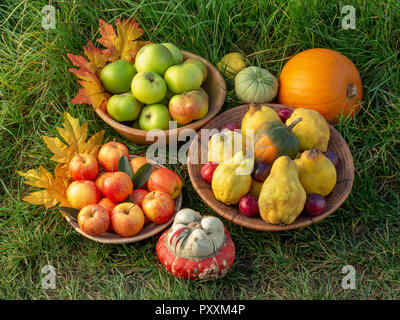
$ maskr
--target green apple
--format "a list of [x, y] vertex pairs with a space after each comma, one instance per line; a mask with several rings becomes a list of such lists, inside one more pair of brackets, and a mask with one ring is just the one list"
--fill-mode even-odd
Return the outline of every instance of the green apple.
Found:
[[131, 86], [131, 82], [136, 73], [135, 67], [127, 61], [121, 59], [106, 65], [100, 72], [100, 79], [105, 89], [109, 92], [115, 94], [128, 92]]
[[199, 59], [190, 58], [184, 61], [186, 62], [183, 63], [191, 63], [199, 67], [202, 72], [203, 76], [203, 83], [206, 79], [208, 74], [207, 67], [205, 63]]
[[167, 91], [167, 87], [165, 82], [161, 76], [154, 72], [150, 71], [144, 71], [136, 74], [133, 79], [131, 85], [131, 90], [135, 98], [141, 102], [148, 104], [153, 104], [161, 101], [165, 96]]
[[181, 64], [183, 61], [183, 55], [180, 49], [175, 46], [174, 44], [170, 43], [162, 43], [162, 45], [166, 47], [171, 53], [173, 58], [174, 65]]
[[115, 94], [108, 100], [107, 105], [107, 111], [110, 116], [115, 120], [120, 122], [129, 121], [135, 120], [139, 115], [142, 105], [139, 101], [135, 99], [132, 93], [125, 93], [123, 94]]
[[136, 56], [135, 61], [135, 67], [137, 72], [150, 71], [158, 73], [162, 77], [168, 68], [174, 64], [173, 57], [169, 49], [162, 45], [157, 43], [153, 43], [145, 46], [140, 49]]
[[169, 130], [169, 123], [172, 119], [169, 112], [168, 108], [164, 105], [160, 104], [152, 104], [144, 107], [139, 117], [139, 124], [141, 129], [146, 130], [160, 129], [161, 130]]
[[176, 65], [171, 67], [165, 72], [164, 79], [167, 84], [169, 90], [175, 94], [179, 94], [184, 92], [198, 89], [201, 85], [203, 81], [203, 75], [199, 67], [191, 63], [182, 63], [184, 64]]

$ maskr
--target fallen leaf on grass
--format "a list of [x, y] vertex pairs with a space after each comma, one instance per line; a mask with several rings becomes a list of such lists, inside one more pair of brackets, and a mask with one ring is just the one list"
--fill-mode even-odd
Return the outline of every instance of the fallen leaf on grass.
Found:
[[89, 41], [87, 47], [83, 47], [84, 53], [88, 59], [88, 60], [82, 56], [80, 56], [69, 53], [67, 55], [73, 64], [78, 67], [85, 69], [94, 74], [99, 75], [101, 70], [106, 64], [109, 58], [109, 53], [104, 50], [95, 47], [93, 43]]
[[97, 158], [98, 152], [102, 144], [104, 136], [104, 130], [96, 133], [87, 141], [88, 124], [86, 123], [80, 125], [79, 120], [72, 117], [69, 113], [64, 113], [64, 119], [63, 128], [56, 128], [62, 138], [64, 139], [65, 143], [56, 137], [41, 136], [43, 139], [47, 147], [53, 154], [51, 160], [55, 161], [59, 163], [55, 170], [55, 177], [68, 177], [68, 172], [67, 165], [74, 155], [82, 153], [89, 154]]
[[106, 23], [103, 19], [99, 19], [99, 31], [102, 37], [96, 40], [108, 49], [104, 50], [109, 54], [109, 60], [114, 61], [120, 59], [124, 59], [133, 64], [136, 56], [136, 55], [140, 48], [149, 43], [148, 41], [138, 41], [137, 39], [141, 37], [144, 33], [144, 30], [139, 27], [139, 25], [134, 18], [124, 19], [122, 22], [119, 18], [116, 20], [117, 34], [111, 25]]
[[18, 171], [16, 172], [27, 180], [24, 183], [31, 186], [40, 188], [45, 189], [39, 191], [33, 192], [27, 196], [24, 197], [23, 200], [33, 204], [40, 205], [45, 205], [46, 209], [53, 207], [60, 203], [61, 205], [65, 206], [69, 205], [66, 195], [66, 191], [68, 187], [69, 183], [69, 179], [65, 177], [55, 177], [43, 167], [39, 165], [39, 169], [36, 170], [32, 169], [25, 172]]

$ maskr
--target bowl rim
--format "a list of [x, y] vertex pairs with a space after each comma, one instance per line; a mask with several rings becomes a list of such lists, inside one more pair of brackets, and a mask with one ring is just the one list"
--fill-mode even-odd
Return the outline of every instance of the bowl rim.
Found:
[[[67, 221], [72, 228], [77, 232], [85, 237], [89, 239], [100, 243], [109, 244], [126, 244], [140, 241], [151, 237], [159, 233], [167, 228], [173, 221], [177, 212], [181, 209], [182, 203], [182, 192], [174, 201], [174, 212], [172, 216], [166, 223], [162, 224], [156, 224], [152, 222], [145, 224], [141, 231], [135, 235], [130, 237], [123, 237], [113, 232], [106, 232], [98, 236], [93, 236], [86, 233], [79, 227], [77, 221], [66, 215], [64, 216]], [[147, 159], [149, 162], [158, 168], [166, 168], [161, 164], [151, 159]], [[130, 155], [129, 160], [141, 156], [134, 155]], [[148, 231], [144, 230], [148, 225], [153, 227]]]
[[[299, 215], [294, 222], [288, 225], [276, 225], [265, 222], [261, 217], [249, 218], [243, 219], [244, 215], [240, 214], [237, 206], [228, 206], [215, 199], [211, 190], [211, 197], [204, 191], [211, 189], [211, 185], [196, 178], [202, 164], [196, 165], [191, 164], [190, 157], [194, 154], [201, 155], [198, 151], [201, 146], [199, 144], [200, 131], [193, 140], [189, 148], [188, 155], [188, 162], [187, 166], [191, 182], [198, 195], [202, 198], [205, 203], [219, 215], [234, 223], [253, 230], [262, 231], [283, 231], [292, 230], [305, 227], [318, 222], [326, 218], [338, 209], [348, 197], [352, 189], [354, 178], [354, 161], [349, 147], [344, 139], [336, 129], [332, 125], [328, 124], [330, 129], [331, 134], [338, 138], [346, 156], [346, 160], [343, 164], [343, 170], [348, 175], [336, 183], [331, 195], [340, 182], [345, 184], [344, 191], [339, 198], [330, 208], [320, 215], [315, 217], [309, 216]], [[201, 129], [213, 129], [212, 125], [220, 119], [224, 117], [224, 114], [233, 110], [240, 108], [249, 108], [251, 104], [244, 104], [228, 110], [220, 114]], [[284, 108], [295, 109], [285, 105], [273, 103], [260, 103], [255, 105], [266, 105], [275, 109]], [[236, 214], [231, 213], [232, 210], [237, 210]], [[198, 148], [197, 152], [194, 152], [195, 148]], [[297, 220], [302, 216], [300, 222]]]
[[[162, 131], [166, 136], [173, 135], [178, 135], [182, 131], [189, 129], [197, 129], [201, 127], [207, 123], [216, 116], [221, 109], [224, 103], [226, 95], [226, 83], [222, 75], [216, 67], [207, 60], [193, 53], [187, 51], [181, 50], [185, 58], [194, 58], [202, 60], [206, 64], [208, 72], [210, 72], [209, 69], [211, 69], [218, 79], [217, 83], [219, 84], [221, 93], [217, 99], [216, 107], [209, 111], [205, 117], [178, 128], [170, 130], [163, 130], [157, 129], [157, 131]], [[114, 129], [118, 131], [123, 131], [136, 136], [147, 136], [147, 133], [152, 130], [146, 130], [138, 129], [131, 127], [125, 125], [113, 119], [105, 112], [98, 107], [95, 111], [101, 119], [109, 125]]]

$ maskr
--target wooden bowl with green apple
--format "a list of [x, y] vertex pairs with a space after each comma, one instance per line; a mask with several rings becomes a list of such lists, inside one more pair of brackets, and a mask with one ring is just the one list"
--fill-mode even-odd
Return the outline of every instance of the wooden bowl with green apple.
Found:
[[[226, 96], [226, 85], [223, 77], [214, 65], [205, 59], [193, 53], [182, 51], [184, 60], [191, 58], [200, 60], [207, 66], [207, 77], [201, 87], [207, 92], [209, 99], [208, 113], [202, 118], [185, 125], [179, 126], [175, 129], [167, 130], [162, 130], [167, 144], [172, 139], [172, 141], [177, 141], [179, 135], [188, 136], [193, 130], [197, 130], [203, 126], [216, 116], [222, 107]], [[158, 139], [157, 135], [149, 134], [151, 131], [135, 128], [129, 123], [122, 123], [115, 120], [107, 113], [98, 108], [96, 112], [100, 118], [114, 129], [120, 134], [129, 140], [139, 145], [147, 145], [155, 143]]]

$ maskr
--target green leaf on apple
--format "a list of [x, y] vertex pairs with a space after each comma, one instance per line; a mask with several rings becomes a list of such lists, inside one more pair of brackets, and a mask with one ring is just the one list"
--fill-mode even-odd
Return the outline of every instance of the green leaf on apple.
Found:
[[60, 206], [59, 209], [61, 211], [71, 218], [71, 219], [76, 220], [77, 220], [78, 215], [80, 211], [80, 210], [70, 207], [68, 207]]
[[140, 188], [146, 183], [150, 176], [153, 170], [153, 166], [149, 163], [147, 163], [145, 164], [139, 168], [135, 174], [132, 179], [134, 189]]
[[133, 179], [133, 175], [129, 160], [125, 155], [119, 159], [118, 166], [118, 171], [120, 171], [125, 173], [131, 178], [129, 179]]

